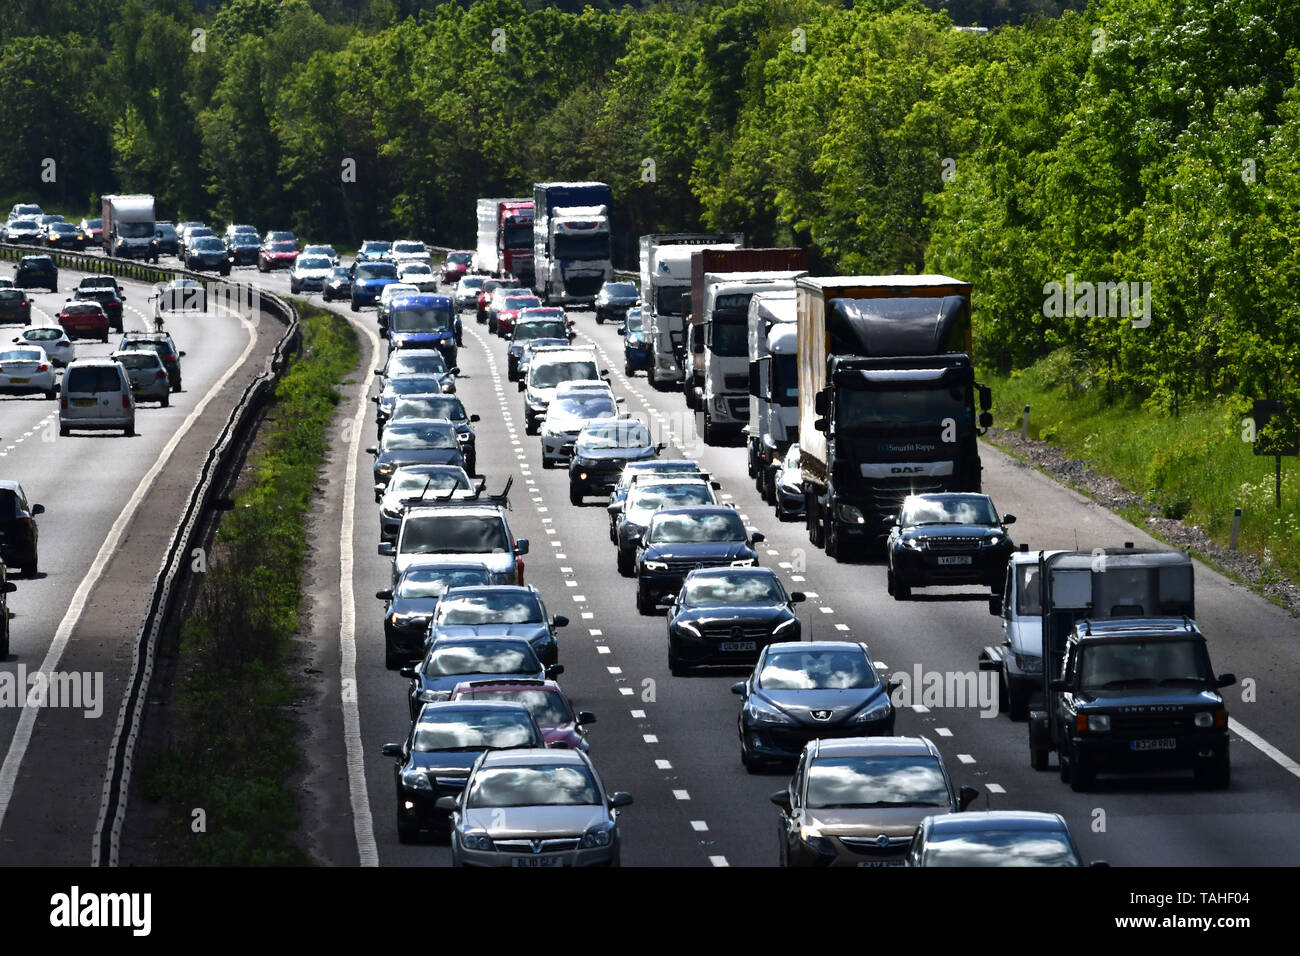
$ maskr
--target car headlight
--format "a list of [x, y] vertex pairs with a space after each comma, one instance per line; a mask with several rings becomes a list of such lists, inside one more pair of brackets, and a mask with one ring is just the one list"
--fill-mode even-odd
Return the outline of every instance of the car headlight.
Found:
[[667, 562], [653, 560], [643, 561], [643, 569], [651, 571], [665, 571], [669, 568]]
[[890, 708], [888, 696], [882, 695], [854, 715], [850, 722], [855, 724], [876, 721], [883, 719], [887, 716]]
[[860, 509], [853, 505], [849, 504], [841, 503], [838, 507], [839, 518], [843, 521], [854, 524], [861, 524], [865, 523], [865, 519]]
[[409, 769], [402, 772], [402, 782], [405, 787], [415, 790], [426, 790], [431, 791], [433, 788], [429, 780], [427, 775], [424, 771], [413, 769]]
[[1215, 712], [1203, 711], [1195, 714], [1193, 721], [1195, 727], [1200, 728], [1208, 728], [1215, 725]]
[[376, 467], [377, 474], [388, 476], [393, 472], [394, 466], [390, 463], [379, 463]]
[[747, 707], [747, 716], [751, 722], [761, 724], [781, 724], [789, 722], [787, 716], [782, 712], [751, 702]]
[[429, 690], [425, 689], [419, 693], [419, 700], [424, 703], [437, 702], [449, 699], [451, 695], [451, 691]]
[[673, 625], [678, 629], [687, 632], [690, 636], [701, 639], [702, 635], [699, 629], [693, 625], [687, 622], [678, 621]]
[[394, 627], [401, 628], [406, 628], [414, 626], [423, 628], [428, 625], [429, 615], [425, 614], [409, 614], [392, 614], [391, 621]]
[[1000, 535], [993, 535], [983, 540], [982, 544], [986, 547], [994, 547], [1001, 543], [1002, 539]]
[[583, 849], [609, 846], [612, 841], [613, 828], [612, 824], [599, 824], [587, 830], [581, 839], [579, 846]]
[[1018, 653], [1015, 656], [1016, 665], [1021, 670], [1028, 673], [1041, 673], [1042, 667], [1042, 660], [1041, 656]]
[[737, 559], [730, 562], [730, 566], [735, 567], [749, 567], [754, 566], [756, 562], [754, 558], [745, 558], [743, 559]]
[[472, 439], [472, 435], [468, 433], [457, 433], [457, 441], [463, 443], [468, 442]]
[[493, 841], [485, 833], [479, 832], [461, 832], [460, 839], [463, 847], [470, 850], [487, 851], [494, 851], [495, 847]]
[[1111, 731], [1111, 720], [1110, 715], [1090, 715], [1087, 720], [1088, 729], [1093, 732], [1105, 733]]
[[901, 544], [905, 547], [914, 550], [922, 550], [922, 541], [918, 538], [901, 538]]
[[773, 630], [773, 635], [779, 634], [788, 629], [797, 626], [798, 622], [796, 618], [792, 617], [778, 624]]
[[827, 837], [822, 835], [816, 827], [802, 826], [799, 831], [800, 841], [810, 848], [820, 854], [834, 855], [836, 851], [833, 842]]

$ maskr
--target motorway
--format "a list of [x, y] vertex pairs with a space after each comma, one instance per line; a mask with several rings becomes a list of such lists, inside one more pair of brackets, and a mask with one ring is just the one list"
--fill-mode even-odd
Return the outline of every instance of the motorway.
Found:
[[[478, 463], [494, 491], [513, 474], [511, 528], [531, 541], [525, 579], [541, 588], [549, 610], [573, 619], [561, 633], [562, 683], [578, 708], [595, 711], [591, 754], [609, 789], [631, 791], [637, 801], [622, 816], [624, 866], [759, 866], [777, 863], [776, 813], [767, 796], [786, 785], [787, 774], [749, 775], [738, 762], [737, 699], [728, 688], [746, 669], [716, 670], [677, 679], [668, 675], [664, 619], [638, 616], [633, 606], [635, 580], [617, 575], [603, 501], [591, 497], [581, 508], [568, 503], [566, 471], [540, 469], [539, 439], [524, 435], [521, 396], [505, 378], [505, 344], [468, 315], [457, 390], [470, 412], [478, 412]], [[1053, 810], [1064, 814], [1086, 859], [1104, 859], [1116, 866], [1298, 865], [1300, 855], [1300, 735], [1291, 714], [1300, 668], [1300, 622], [1293, 616], [1197, 564], [1198, 621], [1208, 636], [1215, 672], [1231, 671], [1253, 683], [1253, 701], [1241, 700], [1242, 685], [1225, 691], [1233, 721], [1231, 790], [1200, 790], [1182, 775], [1102, 781], [1095, 793], [1074, 793], [1051, 772], [1029, 769], [1026, 725], [966, 708], [901, 707], [895, 732], [928, 735], [939, 746], [957, 785], [972, 784], [981, 790], [977, 808]], [[656, 393], [641, 375], [624, 377], [620, 340], [612, 324], [597, 327], [591, 312], [577, 312], [578, 344], [594, 344], [626, 409], [649, 418], [673, 445], [664, 455], [698, 457], [750, 525], [766, 534], [760, 560], [783, 569], [788, 587], [810, 594], [799, 610], [806, 638], [864, 640], [887, 671], [972, 672], [981, 646], [999, 640], [998, 620], [987, 612], [986, 590], [927, 588], [907, 603], [886, 596], [884, 567], [878, 563], [838, 564], [810, 546], [801, 523], [779, 523], [754, 489], [741, 447], [704, 447], [678, 393]], [[370, 457], [356, 457], [353, 542], [357, 704], [365, 788], [354, 773], [354, 804], [370, 817], [357, 833], [374, 832], [374, 861], [382, 865], [447, 864], [446, 845], [402, 845], [397, 841], [392, 761], [379, 753], [383, 742], [401, 740], [407, 731], [406, 680], [383, 667], [382, 608], [372, 594], [389, 583], [389, 560], [377, 555], [377, 512], [371, 492]], [[1108, 511], [984, 445], [985, 487], [1000, 511], [1018, 515], [1012, 536], [1037, 548], [1159, 545]], [[351, 438], [361, 449], [376, 442], [373, 415], [367, 403], [362, 434]], [[335, 306], [361, 329], [376, 332], [373, 308], [354, 314]], [[266, 288], [287, 292], [287, 275], [255, 276]], [[354, 390], [339, 416], [355, 415]]]
[[[0, 863], [88, 863], [105, 762], [130, 664], [131, 641], [143, 618], [150, 589], [188, 491], [228, 409], [274, 345], [280, 330], [259, 334], [256, 323], [219, 309], [209, 313], [167, 314], [166, 327], [183, 351], [183, 390], [172, 394], [170, 408], [147, 402], [137, 407], [135, 436], [129, 439], [116, 432], [58, 434], [58, 403], [39, 397], [0, 396], [0, 477], [19, 481], [31, 502], [46, 506], [39, 519], [39, 572], [30, 580], [10, 570], [11, 651], [0, 670], [13, 675], [40, 669], [103, 673], [103, 692], [91, 716], [82, 709], [0, 707], [0, 752], [5, 754], [0, 780]], [[151, 285], [121, 279], [126, 298], [123, 320], [125, 331], [152, 331]], [[57, 293], [34, 292], [32, 324], [57, 324], [57, 313], [82, 274], [63, 269]], [[108, 357], [121, 335], [111, 331], [109, 344], [76, 339], [76, 357]], [[77, 786], [47, 789], [67, 781], [73, 768]]]

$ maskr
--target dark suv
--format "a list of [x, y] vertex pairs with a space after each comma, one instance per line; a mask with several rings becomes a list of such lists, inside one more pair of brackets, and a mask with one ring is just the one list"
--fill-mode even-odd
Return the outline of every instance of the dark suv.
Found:
[[58, 270], [53, 258], [47, 255], [34, 255], [21, 258], [15, 271], [14, 285], [21, 288], [46, 287], [52, 292], [57, 292], [58, 280]]
[[1228, 715], [1219, 689], [1237, 683], [1234, 674], [1214, 675], [1203, 634], [1189, 617], [1078, 621], [1068, 636], [1062, 674], [1050, 683], [1048, 707], [1055, 711], [1054, 746], [1060, 757], [1060, 777], [1078, 792], [1092, 788], [1098, 772], [1137, 772], [1175, 768], [1193, 769], [1198, 782], [1225, 789], [1230, 779]]
[[665, 508], [655, 512], [639, 544], [636, 565], [638, 581], [636, 605], [639, 614], [649, 614], [662, 599], [674, 596], [679, 592], [686, 577], [693, 569], [724, 566], [739, 567], [758, 565], [758, 557], [752, 546], [764, 540], [763, 533], [749, 534], [736, 509], [720, 506], [690, 506], [679, 508]]
[[45, 512], [43, 505], [30, 503], [19, 483], [12, 480], [0, 480], [0, 556], [5, 566], [20, 566], [23, 576], [34, 577], [38, 571], [38, 529], [35, 517]]
[[913, 587], [940, 585], [978, 584], [990, 587], [994, 594], [1001, 594], [1007, 562], [1015, 547], [1005, 527], [1017, 520], [1010, 514], [999, 517], [988, 495], [972, 493], [932, 493], [906, 496], [889, 533], [886, 546], [888, 559], [887, 590], [897, 600], [909, 599]]
[[131, 332], [124, 335], [116, 351], [124, 351], [146, 349], [156, 351], [162, 359], [168, 374], [171, 391], [179, 392], [182, 386], [181, 365], [180, 358], [187, 354], [183, 351], [178, 351], [169, 333], [164, 332], [156, 333]]

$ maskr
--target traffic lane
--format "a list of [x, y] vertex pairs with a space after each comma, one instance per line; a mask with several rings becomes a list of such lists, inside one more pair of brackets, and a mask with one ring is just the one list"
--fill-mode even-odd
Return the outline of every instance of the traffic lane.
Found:
[[[66, 438], [58, 435], [58, 402], [0, 398], [1, 476], [20, 482], [31, 503], [43, 503], [47, 512], [38, 518], [40, 572], [34, 580], [10, 575], [18, 589], [8, 597], [11, 614], [11, 657], [1, 665], [7, 670], [39, 665], [72, 596], [121, 509], [173, 433], [194, 407], [188, 393], [202, 396], [240, 354], [248, 334], [233, 317], [192, 317], [178, 320], [175, 334], [181, 347], [186, 340], [202, 343], [184, 361], [186, 387], [166, 410], [146, 403], [137, 407], [136, 436], [128, 440], [114, 432], [75, 432]], [[107, 357], [115, 343], [105, 344], [78, 342], [78, 355]], [[0, 708], [0, 733], [10, 735], [18, 714], [13, 708]], [[129, 311], [124, 317], [125, 328], [142, 328], [140, 318]], [[150, 287], [129, 282], [128, 291], [142, 292]]]
[[[846, 603], [848, 620], [835, 622], [848, 630], [838, 634], [863, 634], [880, 662], [909, 671], [919, 663], [925, 672], [954, 673], [970, 670], [980, 647], [994, 637], [965, 637], [982, 626], [996, 628], [996, 619], [987, 624], [986, 592], [979, 589], [928, 589], [920, 600], [900, 603], [885, 597], [882, 565], [839, 565], [808, 546], [801, 526], [784, 525], [764, 543], [807, 555], [807, 579], [818, 584], [813, 593], [871, 595], [860, 609]], [[943, 713], [907, 711], [900, 713], [898, 731], [904, 733], [911, 722], [937, 740], [956, 776], [973, 775], [993, 804], [1005, 806], [1014, 786], [1005, 781], [1020, 781], [1028, 799], [1043, 801], [1034, 808], [1061, 809], [1079, 817], [1077, 802], [1037, 785], [1042, 776], [1028, 769], [1024, 724], [1009, 728], [1007, 719], [989, 722], [976, 706]], [[1047, 486], [1025, 496], [1020, 534], [1064, 536], [1063, 529], [1050, 526], [1067, 516], [1071, 535], [1080, 532], [1079, 548], [1112, 543], [1117, 534], [1135, 535], [1110, 514], [1091, 504], [1057, 500], [1070, 494], [1042, 479]], [[1289, 806], [1288, 791], [1295, 789], [1285, 773], [1250, 747], [1243, 760], [1240, 741], [1233, 752], [1240, 771], [1257, 780], [1263, 805], [1251, 809], [1257, 813]], [[995, 453], [986, 460], [986, 485], [996, 502], [1016, 497], [1016, 476], [1005, 475], [1010, 461]], [[701, 456], [715, 474], [743, 482], [748, 476], [739, 474], [741, 451], [719, 455], [719, 449], [710, 449]], [[1123, 804], [1122, 813], [1147, 812], [1151, 803], [1143, 789], [1151, 781], [1115, 785], [1114, 792]], [[1233, 812], [1236, 806], [1229, 793], [1192, 797], [1193, 805], [1205, 813]], [[1239, 849], [1253, 844], [1248, 832], [1241, 841], [1223, 841], [1235, 862], [1254, 862], [1261, 857]], [[764, 508], [751, 485], [742, 485], [741, 508]], [[1239, 816], [1236, 828], [1251, 830], [1249, 816]], [[1151, 859], [1149, 853], [1139, 853], [1132, 863]], [[1093, 824], [1091, 818], [1074, 820], [1076, 826]], [[815, 605], [820, 612], [827, 605], [821, 600]], [[1126, 856], [1112, 853], [1121, 862]]]

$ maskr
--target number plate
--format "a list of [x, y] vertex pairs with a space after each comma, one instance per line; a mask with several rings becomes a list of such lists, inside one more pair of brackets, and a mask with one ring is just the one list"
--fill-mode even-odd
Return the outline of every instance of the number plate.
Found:
[[945, 555], [937, 557], [938, 565], [970, 565], [972, 562], [972, 557], [968, 555]]
[[856, 865], [859, 867], [901, 867], [905, 866], [905, 860], [901, 859], [896, 860], [882, 861], [858, 861]]
[[30, 382], [30, 378], [24, 377], [15, 377], [10, 379], [11, 384], [26, 384]]
[[1159, 739], [1153, 739], [1131, 740], [1131, 749], [1135, 751], [1164, 750], [1175, 750], [1177, 745], [1176, 739], [1172, 738], [1163, 738]]
[[512, 866], [517, 867], [563, 867], [563, 857], [555, 856], [521, 856], [512, 859]]
[[757, 646], [755, 641], [730, 641], [720, 643], [720, 650], [725, 652], [732, 651], [755, 651]]
[[72, 405], [79, 407], [90, 407], [95, 405], [95, 400], [91, 399], [72, 399]]

